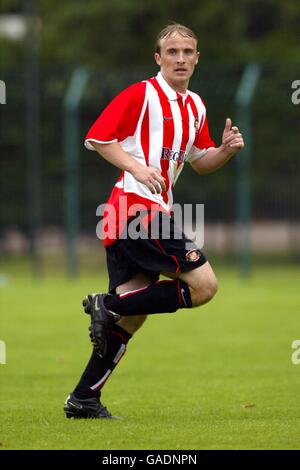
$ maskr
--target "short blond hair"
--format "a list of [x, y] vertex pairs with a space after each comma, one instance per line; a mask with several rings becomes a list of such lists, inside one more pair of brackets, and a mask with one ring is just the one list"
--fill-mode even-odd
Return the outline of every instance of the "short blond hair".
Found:
[[162, 30], [160, 32], [157, 36], [155, 44], [155, 51], [160, 54], [160, 41], [165, 38], [169, 37], [175, 33], [179, 33], [181, 35], [185, 37], [190, 37], [196, 40], [197, 45], [198, 43], [198, 39], [195, 33], [189, 28], [185, 26], [178, 23], [174, 23], [168, 25]]

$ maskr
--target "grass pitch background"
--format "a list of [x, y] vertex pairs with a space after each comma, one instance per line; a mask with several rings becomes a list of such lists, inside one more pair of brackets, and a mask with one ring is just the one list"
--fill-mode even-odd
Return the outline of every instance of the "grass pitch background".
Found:
[[33, 282], [23, 276], [21, 267], [12, 271], [8, 284], [0, 287], [1, 305], [0, 338], [7, 343], [7, 365], [0, 365], [0, 449], [281, 449], [300, 449], [300, 419], [299, 398], [300, 366], [291, 364], [292, 342], [300, 338], [299, 315], [299, 271], [295, 268], [256, 269], [251, 281], [241, 281], [233, 270], [216, 269], [220, 287], [216, 299], [202, 307], [170, 314], [152, 316], [129, 344], [127, 353], [103, 389], [102, 401], [115, 414], [123, 417], [123, 421], [67, 420], [64, 416], [62, 403], [77, 382], [90, 355], [88, 332], [89, 318], [81, 311], [81, 301], [86, 292], [106, 290], [106, 276], [86, 275], [75, 281], [67, 281], [61, 276], [47, 276], [44, 280]]

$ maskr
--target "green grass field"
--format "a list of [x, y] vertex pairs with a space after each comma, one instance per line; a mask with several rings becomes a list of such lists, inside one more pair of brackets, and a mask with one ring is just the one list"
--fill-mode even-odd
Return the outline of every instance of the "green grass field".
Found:
[[48, 277], [40, 282], [12, 275], [8, 284], [0, 287], [1, 305], [0, 339], [6, 342], [8, 363], [0, 366], [0, 449], [289, 449], [300, 449], [300, 415], [299, 400], [300, 366], [293, 365], [291, 343], [300, 337], [299, 314], [299, 272], [294, 268], [257, 269], [250, 281], [240, 281], [234, 270], [216, 269], [219, 280], [219, 291], [215, 299], [206, 306], [173, 314], [151, 316], [129, 345], [127, 353], [103, 390], [102, 400], [114, 414], [123, 416], [123, 421], [68, 420], [64, 417], [63, 402], [77, 381], [90, 354], [88, 331], [89, 318], [81, 312], [81, 299], [89, 291], [106, 290], [106, 278], [89, 275], [75, 281], [68, 281], [61, 277]]

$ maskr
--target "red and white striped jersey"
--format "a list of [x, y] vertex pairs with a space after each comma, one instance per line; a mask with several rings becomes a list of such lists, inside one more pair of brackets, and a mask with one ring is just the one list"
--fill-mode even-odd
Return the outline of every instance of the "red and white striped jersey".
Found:
[[[118, 210], [118, 203], [120, 196], [127, 196], [127, 206], [140, 203], [150, 209], [154, 204], [162, 210], [170, 212], [173, 204], [172, 190], [183, 168], [185, 162], [191, 163], [197, 159], [203, 157], [208, 149], [216, 146], [210, 136], [207, 120], [205, 105], [198, 95], [188, 90], [183, 96], [170, 87], [159, 71], [157, 76], [130, 86], [113, 99], [100, 115], [88, 132], [85, 141], [85, 146], [91, 150], [95, 150], [92, 143], [96, 142], [106, 144], [118, 141], [122, 148], [141, 164], [158, 168], [165, 179], [167, 189], [161, 194], [152, 194], [146, 185], [137, 181], [129, 172], [123, 171], [114, 188], [108, 201]], [[119, 214], [119, 218], [125, 219], [127, 214]], [[107, 245], [114, 240], [105, 240], [103, 244]]]

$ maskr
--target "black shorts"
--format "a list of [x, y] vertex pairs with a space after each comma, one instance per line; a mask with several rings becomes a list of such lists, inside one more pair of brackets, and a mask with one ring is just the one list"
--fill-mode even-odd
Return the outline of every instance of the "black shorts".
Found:
[[[134, 277], [139, 273], [143, 273], [149, 277], [154, 282], [158, 280], [161, 273], [168, 272], [174, 273], [181, 272], [186, 272], [203, 265], [207, 260], [195, 243], [190, 240], [174, 222], [173, 218], [166, 215], [161, 212], [157, 212], [153, 220], [157, 223], [153, 231], [153, 223], [147, 226], [139, 222], [139, 215], [128, 222], [126, 229], [126, 236], [123, 236], [112, 244], [106, 247], [107, 262], [107, 266], [109, 277], [109, 292], [113, 293], [118, 286], [128, 281]], [[131, 238], [128, 234], [128, 226], [133, 220], [136, 226], [142, 235], [136, 239]], [[166, 236], [164, 230], [166, 223], [169, 228]]]

